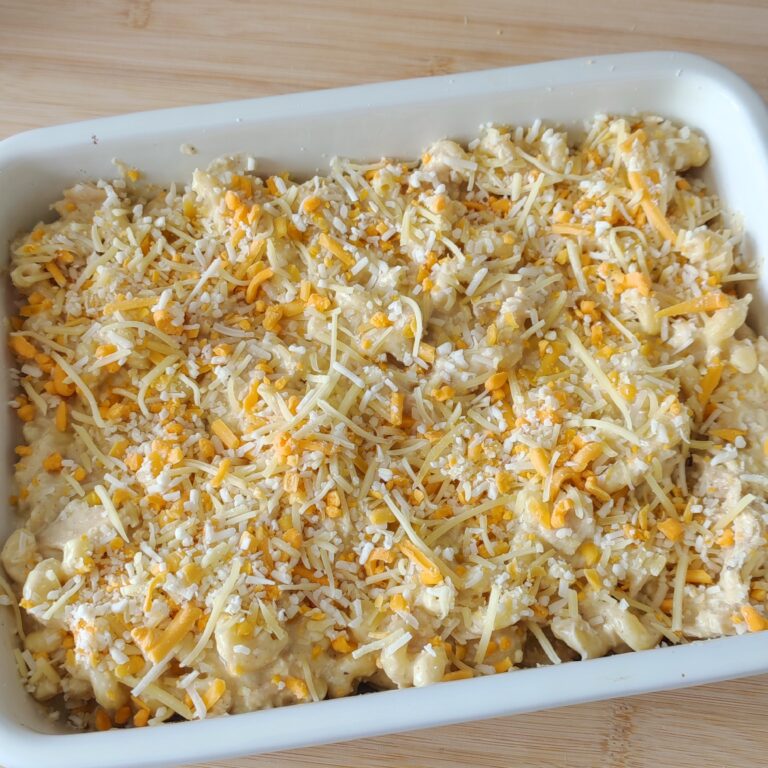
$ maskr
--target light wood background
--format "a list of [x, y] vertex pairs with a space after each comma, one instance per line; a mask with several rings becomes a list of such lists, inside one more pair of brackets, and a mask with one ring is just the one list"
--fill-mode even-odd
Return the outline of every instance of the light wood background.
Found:
[[[713, 57], [740, 73], [768, 99], [768, 0], [528, 0], [475, 0], [387, 0], [272, 0], [268, 3], [227, 0], [0, 0], [0, 138], [32, 127], [144, 109], [227, 100], [333, 86], [462, 71], [566, 57], [646, 49], [682, 49]], [[210, 764], [209, 768], [302, 768], [325, 766], [363, 768], [744, 768], [768, 764], [768, 676], [759, 678], [421, 732]]]

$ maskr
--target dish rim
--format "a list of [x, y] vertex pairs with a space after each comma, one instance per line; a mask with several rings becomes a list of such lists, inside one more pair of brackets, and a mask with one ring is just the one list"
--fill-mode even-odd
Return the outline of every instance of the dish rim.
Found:
[[[50, 765], [59, 768], [110, 768], [171, 765], [179, 762], [221, 759], [248, 753], [271, 751], [424, 728], [746, 676], [768, 671], [768, 633], [722, 638], [550, 667], [516, 671], [514, 676], [501, 675], [447, 683], [455, 688], [430, 687], [377, 693], [369, 705], [364, 703], [371, 694], [191, 722], [177, 723], [142, 730], [140, 739], [127, 730], [63, 734], [44, 734], [0, 716], [0, 757], [7, 766]], [[202, 132], [238, 119], [259, 121], [338, 113], [366, 106], [406, 105], [463, 93], [496, 93], [506, 85], [511, 92], [535, 89], [548, 81], [583, 88], [600, 75], [601, 81], [626, 82], [628, 73], [669, 77], [678, 66], [726, 87], [762, 140], [763, 154], [768, 157], [768, 108], [750, 85], [725, 67], [700, 56], [674, 52], [647, 52], [562, 60], [435, 77], [429, 77], [119, 115], [30, 130], [0, 141], [0, 182], [5, 165], [34, 156], [41, 145], [62, 148], [83, 144], [83, 136], [91, 134], [116, 142], [177, 132], [183, 125]], [[593, 71], [582, 66], [586, 60], [596, 65]]]

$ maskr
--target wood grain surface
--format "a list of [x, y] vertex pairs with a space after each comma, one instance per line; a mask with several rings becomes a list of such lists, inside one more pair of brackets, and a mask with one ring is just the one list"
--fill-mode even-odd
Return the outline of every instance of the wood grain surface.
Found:
[[[709, 56], [733, 68], [768, 98], [768, 0], [573, 0], [521, 1], [393, 0], [372, 3], [365, 0], [273, 0], [269, 2], [183, 0], [0, 0], [0, 138], [28, 128], [129, 111], [236, 99], [317, 88], [471, 70], [558, 58], [637, 50], [681, 49]], [[219, 768], [476, 768], [647, 768], [750, 768], [768, 763], [768, 733], [764, 724], [768, 703], [768, 676], [759, 678], [362, 741], [207, 764]]]

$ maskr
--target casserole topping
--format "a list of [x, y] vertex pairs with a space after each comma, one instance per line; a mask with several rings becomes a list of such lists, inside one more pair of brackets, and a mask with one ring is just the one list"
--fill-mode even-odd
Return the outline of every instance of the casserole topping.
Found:
[[697, 133], [655, 117], [633, 120], [597, 116], [578, 142], [537, 122], [529, 128], [486, 128], [467, 146], [439, 140], [415, 163], [332, 161], [328, 175], [297, 184], [286, 175], [260, 179], [251, 160], [220, 162], [185, 187], [151, 188], [129, 167], [117, 181], [75, 185], [55, 206], [57, 221], [39, 225], [15, 244], [10, 276], [20, 299], [10, 332], [24, 440], [17, 446], [16, 492], [23, 523], [3, 547], [4, 587], [20, 614], [18, 664], [29, 690], [42, 701], [59, 697], [75, 725], [102, 728], [196, 718], [349, 694], [359, 686], [401, 687], [505, 672], [516, 668], [765, 628], [766, 398], [768, 343], [744, 325], [751, 296], [737, 296], [736, 285], [753, 278], [739, 256], [739, 233], [724, 221], [718, 200], [689, 169], [705, 164], [709, 151]]

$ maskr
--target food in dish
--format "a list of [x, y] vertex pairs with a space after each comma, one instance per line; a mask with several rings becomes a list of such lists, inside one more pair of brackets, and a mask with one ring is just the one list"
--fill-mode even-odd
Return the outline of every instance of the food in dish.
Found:
[[41, 700], [61, 701], [75, 726], [103, 728], [238, 712], [353, 693], [362, 682], [377, 689], [425, 684], [765, 628], [766, 388], [768, 344], [745, 325], [750, 297], [735, 290], [752, 277], [739, 252], [740, 233], [693, 170], [709, 159], [703, 137], [663, 119], [597, 117], [579, 140], [538, 123], [526, 128], [487, 127], [467, 146], [439, 140], [416, 162], [332, 160], [329, 174], [298, 184], [285, 175], [261, 179], [253, 161], [233, 158], [196, 173], [188, 187], [151, 188], [128, 166], [118, 180], [74, 186], [56, 206], [57, 221], [39, 225], [15, 244], [10, 276], [20, 299], [10, 332], [19, 392], [13, 404], [24, 427], [15, 473], [22, 525], [4, 545], [2, 559], [25, 641], [16, 658], [29, 690]]

